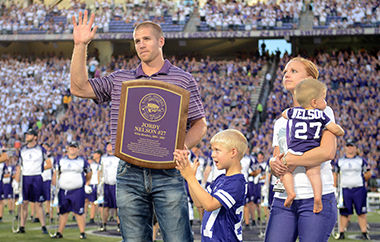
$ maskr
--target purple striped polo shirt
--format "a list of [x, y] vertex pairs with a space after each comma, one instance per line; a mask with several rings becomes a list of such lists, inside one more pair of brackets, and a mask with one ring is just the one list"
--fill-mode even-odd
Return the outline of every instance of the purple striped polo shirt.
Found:
[[146, 75], [143, 71], [141, 64], [135, 69], [129, 70], [119, 70], [110, 74], [110, 75], [99, 78], [89, 79], [91, 85], [97, 98], [96, 103], [99, 104], [106, 102], [111, 101], [111, 135], [113, 148], [115, 147], [115, 143], [119, 110], [122, 83], [123, 81], [141, 79], [152, 79], [167, 82], [178, 86], [190, 92], [189, 110], [188, 111], [187, 128], [189, 128], [192, 121], [205, 117], [204, 110], [198, 86], [193, 75], [173, 65], [166, 59], [161, 70], [151, 76]]

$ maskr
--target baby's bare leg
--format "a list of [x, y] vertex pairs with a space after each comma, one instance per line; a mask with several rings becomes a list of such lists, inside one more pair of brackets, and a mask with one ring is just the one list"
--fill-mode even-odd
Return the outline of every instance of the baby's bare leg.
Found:
[[290, 166], [288, 170], [284, 175], [282, 181], [283, 184], [287, 193], [287, 197], [284, 203], [285, 208], [286, 207], [290, 207], [292, 205], [293, 201], [296, 196], [296, 194], [294, 190], [294, 180], [293, 176], [291, 172], [297, 167], [295, 166]]
[[314, 213], [318, 213], [322, 211], [323, 207], [322, 202], [322, 183], [320, 175], [320, 166], [316, 166], [312, 167], [306, 167], [306, 173], [309, 179], [313, 189], [314, 197], [314, 206], [313, 211]]

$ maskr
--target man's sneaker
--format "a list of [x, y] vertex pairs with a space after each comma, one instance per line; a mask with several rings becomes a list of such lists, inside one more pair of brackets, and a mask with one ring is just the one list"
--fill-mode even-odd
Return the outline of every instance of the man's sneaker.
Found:
[[25, 233], [25, 228], [24, 227], [20, 227], [15, 233]]
[[370, 237], [367, 233], [362, 233], [362, 240], [371, 240]]
[[35, 223], [39, 223], [40, 222], [39, 218], [34, 218], [32, 222]]
[[253, 225], [251, 226], [256, 226], [256, 224], [255, 220], [252, 220], [251, 224]]
[[33, 221], [34, 217], [32, 216], [30, 216], [30, 220]]
[[110, 221], [114, 221], [114, 217], [112, 215], [109, 220]]
[[117, 232], [120, 232], [120, 224], [118, 224], [117, 227]]
[[273, 188], [273, 192], [277, 192], [281, 193], [285, 192], [285, 188], [280, 180], [281, 179], [278, 179], [275, 184]]
[[46, 213], [45, 217], [48, 218], [50, 218], [50, 214], [48, 213]]
[[86, 237], [85, 233], [81, 233], [79, 238], [82, 239], [86, 239]]
[[95, 223], [94, 219], [91, 218], [89, 221], [90, 225], [91, 224]]
[[100, 232], [106, 231], [106, 224], [102, 224], [99, 229], [99, 231], [102, 231]]
[[42, 234], [48, 234], [48, 232], [45, 226], [44, 226], [40, 229], [42, 230]]
[[345, 239], [344, 233], [340, 233], [336, 238], [336, 240], [341, 240]]
[[59, 232], [56, 233], [56, 234], [51, 237], [52, 238], [63, 238], [63, 235]]

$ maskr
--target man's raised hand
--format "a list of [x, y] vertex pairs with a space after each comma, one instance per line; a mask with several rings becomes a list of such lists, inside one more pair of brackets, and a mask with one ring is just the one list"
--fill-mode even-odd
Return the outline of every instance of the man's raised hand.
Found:
[[[83, 44], [87, 45], [94, 37], [97, 30], [98, 26], [96, 26], [92, 29], [91, 29], [95, 19], [95, 13], [92, 13], [89, 22], [88, 19], [88, 11], [86, 10], [85, 9], [84, 14], [81, 12], [79, 12], [78, 20], [77, 22], [75, 16], [72, 17], [73, 29], [73, 33], [74, 45]], [[82, 20], [82, 16], [83, 14], [83, 18]]]

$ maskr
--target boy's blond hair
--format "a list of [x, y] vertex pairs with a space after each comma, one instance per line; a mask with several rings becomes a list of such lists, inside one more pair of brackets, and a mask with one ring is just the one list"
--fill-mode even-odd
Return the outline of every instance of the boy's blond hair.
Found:
[[239, 131], [235, 129], [229, 129], [221, 131], [214, 135], [210, 141], [211, 145], [214, 143], [218, 143], [220, 144], [228, 150], [233, 150], [231, 149], [236, 148], [238, 153], [238, 157], [239, 161], [242, 159], [246, 152], [248, 148], [248, 144], [247, 140], [243, 134]]
[[316, 79], [310, 78], [306, 78], [296, 85], [294, 92], [295, 97], [300, 106], [304, 107], [302, 108], [307, 108], [311, 107], [311, 102], [313, 99], [317, 99], [321, 97], [327, 89], [327, 86], [323, 83]]

